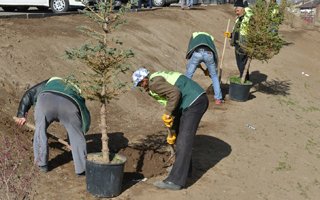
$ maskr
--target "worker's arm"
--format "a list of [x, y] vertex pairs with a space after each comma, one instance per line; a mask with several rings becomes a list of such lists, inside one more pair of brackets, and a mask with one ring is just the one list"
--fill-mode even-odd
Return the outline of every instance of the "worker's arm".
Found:
[[165, 108], [165, 114], [170, 115], [172, 115], [172, 113], [178, 105], [180, 100], [180, 95], [181, 97], [180, 91], [176, 86], [172, 85], [166, 81], [163, 77], [159, 76], [155, 77], [149, 81], [149, 89], [153, 92], [157, 93], [158, 95], [166, 98], [168, 102]]
[[[27, 113], [31, 107], [36, 101], [38, 95], [42, 89], [45, 84], [46, 84], [47, 80], [44, 81], [34, 86], [25, 92], [20, 102], [17, 114], [18, 119], [19, 118], [25, 118], [27, 117]], [[17, 123], [20, 125], [18, 122]]]

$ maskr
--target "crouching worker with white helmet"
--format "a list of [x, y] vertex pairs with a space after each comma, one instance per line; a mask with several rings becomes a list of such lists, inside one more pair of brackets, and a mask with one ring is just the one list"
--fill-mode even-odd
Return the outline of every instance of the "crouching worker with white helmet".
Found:
[[35, 123], [35, 132], [33, 141], [34, 155], [34, 159], [36, 164], [42, 172], [48, 172], [48, 141], [46, 131], [50, 124], [55, 121], [60, 122], [66, 128], [70, 142], [76, 175], [85, 175], [85, 161], [87, 153], [86, 147], [86, 143], [84, 135], [88, 130], [90, 125], [90, 114], [85, 104], [85, 100], [81, 95], [78, 87], [71, 83], [67, 83], [63, 78], [54, 77], [38, 84], [26, 91], [21, 100], [18, 110], [16, 123], [20, 126], [24, 125], [26, 122], [27, 114], [31, 106], [35, 105], [34, 113]]
[[[154, 183], [155, 186], [162, 189], [179, 190], [184, 187], [185, 187], [187, 178], [190, 173], [192, 168], [191, 164], [192, 150], [195, 135], [201, 119], [208, 107], [208, 99], [204, 89], [199, 86], [196, 82], [182, 74], [177, 72], [161, 71], [150, 74], [148, 70], [144, 68], [140, 68], [134, 72], [132, 76], [134, 84], [134, 86], [138, 86], [143, 88], [156, 100], [161, 104], [165, 106], [165, 110], [162, 118], [167, 128], [172, 126], [177, 135], [176, 144], [176, 158], [168, 177], [162, 181], [158, 181]], [[167, 142], [172, 142], [172, 139]]]

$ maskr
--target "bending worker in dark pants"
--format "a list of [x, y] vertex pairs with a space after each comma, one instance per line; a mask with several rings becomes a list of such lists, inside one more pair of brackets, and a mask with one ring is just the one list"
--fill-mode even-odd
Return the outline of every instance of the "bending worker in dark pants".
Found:
[[33, 143], [34, 153], [34, 159], [36, 164], [42, 172], [48, 172], [48, 141], [46, 131], [50, 124], [55, 121], [62, 123], [67, 131], [72, 151], [72, 155], [74, 162], [76, 175], [85, 175], [85, 161], [87, 153], [86, 148], [86, 143], [84, 135], [88, 130], [90, 125], [90, 114], [85, 104], [85, 99], [80, 94], [80, 89], [71, 83], [67, 83], [61, 78], [57, 77], [53, 77], [34, 86], [30, 90], [26, 91], [21, 100], [18, 110], [16, 123], [21, 126], [25, 124], [28, 112], [31, 106], [35, 104], [35, 111], [34, 115], [35, 121], [35, 131]]
[[[190, 170], [193, 143], [195, 135], [201, 119], [208, 107], [208, 99], [204, 89], [199, 86], [196, 82], [177, 72], [167, 72], [161, 71], [150, 74], [148, 70], [144, 68], [141, 68], [136, 71], [132, 75], [134, 86], [139, 86], [144, 88], [155, 99], [160, 103], [165, 106], [165, 111], [162, 118], [168, 128], [169, 127], [173, 126], [177, 135], [176, 150], [176, 158], [169, 175], [164, 181], [160, 181], [153, 183], [156, 187], [164, 189], [178, 190], [184, 187]], [[172, 138], [167, 138], [168, 143], [173, 141], [174, 145], [175, 136]]]

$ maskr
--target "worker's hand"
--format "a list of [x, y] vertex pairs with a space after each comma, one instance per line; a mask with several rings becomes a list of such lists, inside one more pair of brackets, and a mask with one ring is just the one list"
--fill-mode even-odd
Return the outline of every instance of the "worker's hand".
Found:
[[224, 32], [224, 37], [229, 38], [231, 38], [231, 32]]
[[170, 138], [170, 135], [167, 136], [167, 143], [171, 145], [175, 144], [176, 138], [176, 133], [172, 133]]
[[206, 68], [203, 72], [205, 76], [209, 76], [209, 70], [207, 69]]
[[26, 118], [22, 117], [23, 118], [17, 118], [15, 121], [17, 125], [22, 126], [26, 123], [27, 119], [26, 121]]
[[169, 115], [165, 114], [163, 114], [162, 117], [162, 119], [166, 127], [171, 128], [173, 124], [173, 117]]

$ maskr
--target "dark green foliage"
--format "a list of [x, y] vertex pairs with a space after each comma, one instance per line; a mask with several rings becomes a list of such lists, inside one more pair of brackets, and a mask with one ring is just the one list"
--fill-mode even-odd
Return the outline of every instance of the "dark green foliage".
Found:
[[[71, 59], [79, 59], [86, 63], [93, 71], [95, 73], [84, 73], [85, 80], [81, 84], [84, 93], [88, 99], [95, 100], [100, 100], [104, 101], [106, 97], [108, 101], [115, 97], [119, 94], [120, 90], [125, 84], [120, 81], [118, 77], [119, 73], [124, 73], [130, 68], [123, 62], [128, 58], [133, 57], [133, 52], [130, 50], [123, 50], [119, 48], [110, 48], [102, 43], [98, 43], [97, 45], [85, 44], [81, 47], [77, 49], [73, 49], [66, 52], [67, 57]], [[105, 96], [101, 96], [101, 90], [103, 85], [107, 86]]]
[[284, 19], [284, 14], [286, 6], [286, 0], [282, 0], [282, 2], [280, 6], [276, 4], [275, 0], [271, 0], [268, 2], [264, 0], [257, 0], [255, 5], [252, 8], [252, 12], [253, 14], [250, 19], [249, 23], [247, 27], [247, 34], [245, 38], [245, 42], [240, 44], [248, 56], [248, 60], [241, 78], [242, 85], [245, 81], [245, 77], [250, 67], [251, 61], [254, 59], [264, 62], [266, 62], [270, 59], [275, 55], [277, 55], [285, 43], [285, 42], [279, 34], [279, 27]]
[[[125, 83], [121, 82], [118, 75], [121, 73], [125, 73], [129, 68], [125, 63], [128, 58], [133, 57], [133, 52], [130, 50], [123, 50], [122, 46], [122, 42], [117, 39], [111, 38], [108, 35], [120, 25], [126, 22], [123, 16], [127, 8], [121, 8], [116, 14], [111, 8], [110, 1], [101, 2], [93, 7], [87, 6], [83, 13], [102, 28], [99, 30], [86, 26], [80, 26], [79, 30], [97, 42], [83, 44], [81, 47], [72, 49], [65, 52], [68, 59], [78, 59], [83, 62], [86, 63], [89, 68], [92, 69], [93, 73], [84, 73], [85, 80], [80, 83], [84, 95], [89, 99], [94, 100], [98, 100], [101, 102], [108, 102], [119, 94]], [[103, 86], [106, 88], [103, 96], [102, 91]]]
[[253, 15], [250, 19], [247, 33], [246, 41], [244, 45], [242, 46], [245, 50], [249, 58], [258, 60], [263, 61], [267, 61], [271, 58], [278, 53], [285, 43], [278, 31], [280, 25], [283, 21], [284, 17], [284, 12], [286, 1], [282, 1], [282, 3], [280, 6], [276, 3], [271, 1], [267, 2], [264, 0], [257, 0], [255, 5], [252, 8]]
[[[115, 13], [112, 8], [113, 4], [113, 0], [103, 0], [93, 7], [87, 6], [83, 13], [101, 28], [97, 30], [95, 28], [84, 26], [79, 27], [80, 31], [84, 33], [91, 38], [93, 42], [84, 44], [79, 48], [72, 49], [66, 51], [66, 56], [70, 59], [78, 59], [86, 64], [91, 69], [91, 73], [84, 73], [84, 76], [79, 83], [82, 89], [82, 93], [87, 99], [99, 101], [101, 106], [100, 109], [100, 121], [103, 162], [110, 163], [109, 154], [107, 128], [107, 104], [121, 93], [126, 83], [122, 82], [119, 76], [129, 70], [129, 66], [125, 64], [128, 58], [133, 57], [133, 52], [130, 50], [123, 50], [122, 43], [117, 39], [110, 37], [110, 33], [125, 22], [124, 16], [126, 8], [122, 8]], [[128, 3], [127, 8], [131, 6]]]
[[[233, 77], [229, 77], [231, 78], [229, 79], [231, 83], [241, 84], [241, 79], [240, 77], [236, 76], [231, 76]], [[242, 84], [245, 85], [252, 85], [252, 82], [247, 80], [243, 83]]]

